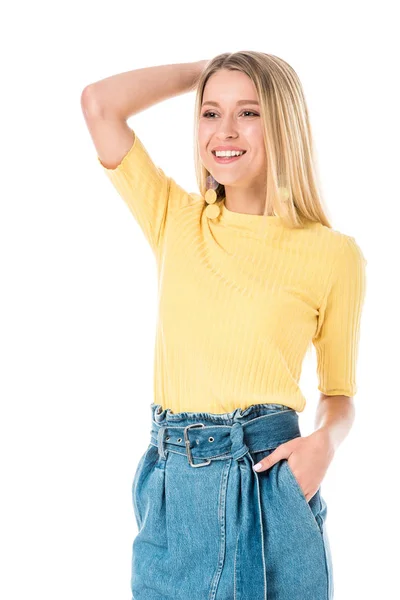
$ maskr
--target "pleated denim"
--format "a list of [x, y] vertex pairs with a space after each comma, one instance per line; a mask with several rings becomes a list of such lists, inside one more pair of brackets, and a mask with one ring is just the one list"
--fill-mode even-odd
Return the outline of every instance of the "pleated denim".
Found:
[[282, 404], [255, 404], [244, 410], [238, 408], [229, 413], [220, 414], [193, 412], [174, 413], [158, 404], [151, 404], [151, 421], [150, 442], [137, 466], [132, 486], [132, 500], [138, 531], [133, 541], [131, 582], [132, 600], [333, 600], [333, 568], [326, 526], [327, 505], [321, 494], [321, 487], [308, 502], [286, 459], [279, 461], [264, 472], [257, 473], [251, 467], [281, 444], [300, 436], [298, 412]]

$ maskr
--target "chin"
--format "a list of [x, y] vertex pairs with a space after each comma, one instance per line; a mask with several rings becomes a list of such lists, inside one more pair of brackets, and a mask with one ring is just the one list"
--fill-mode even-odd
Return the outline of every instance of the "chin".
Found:
[[241, 180], [233, 177], [229, 178], [225, 176], [226, 177], [218, 177], [218, 174], [215, 174], [214, 177], [221, 185], [234, 187], [232, 186], [240, 186], [241, 184]]

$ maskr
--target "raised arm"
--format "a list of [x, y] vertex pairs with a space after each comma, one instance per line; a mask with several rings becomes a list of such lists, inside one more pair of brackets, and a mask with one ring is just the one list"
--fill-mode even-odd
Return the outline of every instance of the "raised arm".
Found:
[[105, 167], [114, 168], [119, 164], [132, 145], [134, 137], [126, 122], [128, 118], [166, 99], [194, 90], [197, 82], [208, 61], [204, 60], [199, 62], [171, 64], [142, 68], [114, 75], [86, 86], [81, 95], [81, 105], [85, 120], [100, 160]]
[[[208, 61], [201, 61], [194, 63], [186, 63], [149, 67], [115, 75], [87, 86], [83, 91], [81, 97], [81, 105], [86, 124], [97, 152], [97, 158], [103, 170], [127, 205], [141, 228], [153, 251], [158, 255], [169, 216], [171, 212], [193, 201], [189, 193], [155, 164], [141, 141], [127, 123], [129, 117], [160, 101], [195, 89], [199, 78]], [[165, 141], [165, 150], [168, 150], [168, 141]]]

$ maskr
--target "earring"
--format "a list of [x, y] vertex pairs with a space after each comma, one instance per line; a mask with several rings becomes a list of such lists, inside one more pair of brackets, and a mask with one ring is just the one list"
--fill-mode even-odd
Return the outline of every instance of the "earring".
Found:
[[287, 202], [290, 196], [289, 191], [287, 187], [279, 187], [280, 194], [283, 202]]
[[208, 175], [206, 179], [206, 185], [205, 200], [208, 205], [205, 211], [207, 217], [213, 219], [219, 216], [220, 212], [220, 207], [215, 203], [217, 199], [217, 195], [216, 190], [218, 188], [219, 184], [212, 175]]

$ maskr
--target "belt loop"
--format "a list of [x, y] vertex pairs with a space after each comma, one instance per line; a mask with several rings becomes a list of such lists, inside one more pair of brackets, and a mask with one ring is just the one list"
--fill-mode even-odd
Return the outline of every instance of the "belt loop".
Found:
[[166, 460], [166, 454], [164, 446], [164, 433], [166, 429], [166, 425], [159, 426], [159, 430], [157, 436], [158, 444], [158, 451], [160, 456], [162, 460]]
[[236, 460], [240, 458], [250, 450], [245, 442], [243, 425], [239, 422], [235, 422], [231, 427], [230, 431], [231, 447], [232, 458]]

